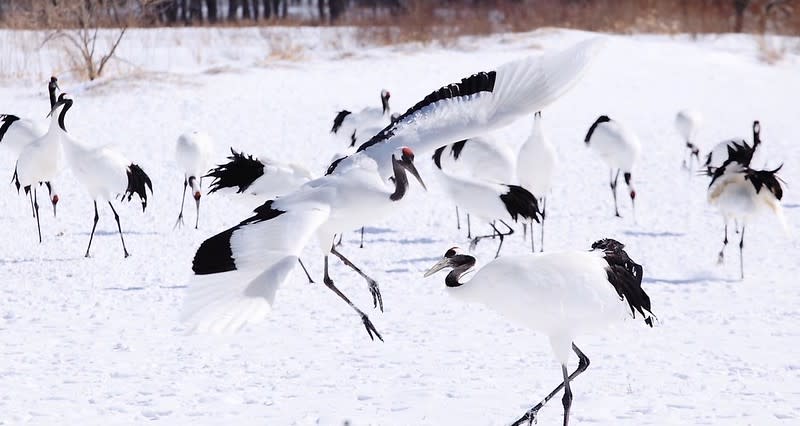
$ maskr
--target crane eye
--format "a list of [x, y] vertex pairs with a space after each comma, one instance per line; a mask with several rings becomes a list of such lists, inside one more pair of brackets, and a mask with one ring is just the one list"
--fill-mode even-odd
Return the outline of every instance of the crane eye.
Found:
[[455, 248], [448, 249], [444, 256], [445, 258], [449, 258], [455, 256], [456, 253]]

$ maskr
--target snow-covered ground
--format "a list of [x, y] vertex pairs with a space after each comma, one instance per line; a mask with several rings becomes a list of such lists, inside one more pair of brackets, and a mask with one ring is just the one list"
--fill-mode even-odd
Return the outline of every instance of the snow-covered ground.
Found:
[[[157, 420], [165, 424], [261, 424], [508, 425], [562, 379], [545, 337], [515, 326], [480, 306], [465, 305], [446, 297], [442, 275], [424, 279], [421, 274], [454, 244], [469, 245], [464, 235], [455, 229], [453, 205], [439, 194], [428, 165], [420, 169], [432, 189], [426, 194], [412, 182], [412, 192], [391, 219], [368, 226], [365, 249], [358, 249], [356, 232], [346, 234], [343, 251], [380, 281], [386, 312], [369, 311], [385, 342], [371, 342], [352, 311], [321, 284], [308, 284], [298, 268], [278, 293], [274, 311], [267, 321], [233, 336], [187, 335], [178, 317], [194, 251], [202, 240], [248, 216], [245, 209], [217, 193], [203, 198], [200, 229], [172, 229], [179, 208], [183, 177], [175, 168], [172, 154], [177, 136], [188, 129], [206, 129], [216, 140], [216, 158], [222, 162], [229, 147], [303, 164], [320, 173], [340, 147], [327, 134], [336, 109], [376, 104], [380, 88], [391, 89], [393, 110], [402, 111], [439, 86], [514, 59], [564, 47], [591, 34], [548, 30], [464, 40], [450, 48], [413, 46], [365, 49], [330, 47], [309, 50], [295, 61], [209, 42], [209, 55], [223, 56], [223, 49], [239, 52], [233, 67], [199, 66], [190, 55], [166, 65], [154, 52], [141, 52], [140, 72], [85, 85], [64, 77], [60, 86], [76, 98], [66, 124], [71, 134], [93, 144], [114, 143], [152, 176], [156, 191], [144, 215], [136, 202], [119, 208], [131, 257], [124, 260], [112, 215], [103, 207], [91, 259], [83, 258], [92, 220], [92, 202], [68, 172], [62, 179], [58, 219], [53, 219], [45, 199], [42, 212], [43, 244], [38, 244], [28, 202], [8, 185], [0, 194], [0, 424], [126, 424]], [[576, 341], [593, 361], [588, 371], [573, 383], [575, 424], [635, 425], [734, 424], [797, 424], [800, 418], [800, 295], [794, 275], [800, 272], [797, 239], [785, 234], [775, 219], [767, 216], [748, 224], [745, 246], [746, 279], [739, 281], [736, 243], [728, 245], [728, 264], [715, 265], [722, 238], [722, 220], [705, 202], [706, 178], [694, 177], [679, 169], [684, 147], [672, 124], [681, 107], [695, 107], [707, 117], [698, 142], [703, 149], [732, 136], [749, 137], [751, 121], [761, 119], [764, 145], [755, 166], [785, 164], [781, 174], [787, 183], [784, 204], [789, 224], [800, 224], [800, 199], [797, 194], [800, 123], [800, 60], [792, 53], [775, 66], [761, 63], [751, 37], [729, 36], [693, 41], [685, 37], [615, 36], [585, 79], [543, 114], [545, 126], [561, 158], [554, 190], [548, 200], [546, 250], [585, 249], [602, 236], [619, 239], [645, 270], [644, 284], [660, 322], [652, 330], [637, 321]], [[644, 155], [633, 176], [637, 187], [637, 221], [632, 220], [628, 199], [621, 197], [623, 219], [614, 218], [605, 167], [581, 142], [589, 125], [602, 113], [629, 124], [640, 135]], [[21, 77], [0, 87], [0, 111], [34, 117], [45, 116], [45, 86]], [[371, 298], [362, 279], [336, 262], [331, 273], [342, 289], [361, 307], [370, 308]], [[499, 131], [500, 139], [517, 147], [528, 135], [529, 119]], [[539, 424], [561, 424], [560, 399], [540, 411]], [[315, 277], [322, 277], [319, 249], [310, 245], [302, 255]], [[14, 159], [0, 148], [0, 176], [11, 177]], [[507, 241], [504, 254], [527, 250], [520, 234]], [[490, 260], [496, 247], [485, 240], [477, 248], [478, 260]], [[194, 222], [193, 206], [189, 203], [187, 223]]]

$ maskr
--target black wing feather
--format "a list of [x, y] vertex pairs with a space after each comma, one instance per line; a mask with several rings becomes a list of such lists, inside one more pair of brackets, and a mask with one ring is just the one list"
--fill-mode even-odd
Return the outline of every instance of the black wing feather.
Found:
[[203, 177], [210, 177], [214, 178], [209, 188], [209, 194], [225, 188], [237, 188], [237, 193], [243, 193], [253, 182], [264, 174], [264, 164], [251, 155], [248, 156], [231, 148], [232, 155], [226, 158], [230, 160], [228, 163], [219, 165], [210, 171]]
[[652, 327], [654, 316], [651, 311], [651, 300], [641, 286], [643, 275], [643, 270], [642, 266], [633, 261], [624, 250], [624, 245], [613, 239], [602, 239], [592, 244], [592, 250], [601, 250], [604, 254], [604, 258], [608, 264], [607, 273], [608, 281], [616, 290], [621, 300], [625, 300], [629, 305], [634, 318], [637, 310], [643, 316], [646, 324]]

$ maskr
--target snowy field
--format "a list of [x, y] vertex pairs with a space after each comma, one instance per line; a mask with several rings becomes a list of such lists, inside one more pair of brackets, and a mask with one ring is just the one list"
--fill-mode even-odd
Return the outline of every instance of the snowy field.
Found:
[[[138, 55], [137, 71], [87, 85], [63, 76], [60, 87], [76, 99], [66, 121], [70, 133], [91, 144], [113, 143], [150, 174], [156, 190], [144, 215], [136, 202], [119, 208], [131, 257], [124, 260], [112, 215], [103, 208], [90, 260], [83, 257], [92, 221], [92, 202], [68, 172], [62, 178], [58, 218], [54, 220], [45, 199], [42, 212], [43, 244], [39, 244], [27, 200], [5, 184], [0, 198], [0, 424], [127, 424], [157, 421], [163, 424], [358, 425], [507, 425], [558, 384], [562, 376], [545, 337], [515, 326], [488, 310], [447, 298], [442, 275], [423, 279], [422, 275], [451, 245], [469, 246], [465, 234], [455, 229], [453, 205], [439, 193], [426, 158], [416, 158], [429, 192], [416, 185], [391, 219], [368, 226], [364, 250], [358, 248], [358, 232], [347, 232], [342, 251], [379, 280], [386, 312], [374, 311], [363, 279], [335, 261], [331, 274], [344, 292], [369, 313], [386, 342], [371, 342], [353, 312], [321, 284], [309, 284], [298, 268], [280, 290], [270, 319], [233, 336], [188, 335], [178, 319], [193, 254], [202, 240], [246, 218], [249, 211], [217, 193], [203, 198], [199, 229], [171, 229], [179, 209], [183, 175], [174, 166], [173, 148], [180, 132], [203, 128], [215, 138], [217, 159], [222, 162], [229, 147], [307, 166], [320, 173], [340, 146], [327, 134], [336, 110], [377, 104], [381, 87], [392, 91], [391, 107], [400, 113], [437, 87], [507, 61], [565, 47], [592, 34], [551, 30], [465, 40], [450, 47], [407, 46], [363, 49], [331, 43], [286, 61], [248, 46], [223, 63], [202, 64], [190, 55], [174, 56], [172, 64], [154, 53]], [[753, 37], [725, 36], [692, 41], [688, 37], [614, 36], [584, 80], [543, 114], [545, 128], [561, 157], [555, 187], [547, 202], [546, 250], [588, 249], [593, 241], [608, 236], [624, 242], [631, 256], [645, 267], [644, 285], [659, 321], [652, 330], [637, 320], [576, 341], [593, 363], [574, 383], [574, 424], [633, 425], [792, 425], [800, 423], [800, 306], [798, 241], [767, 216], [748, 224], [745, 246], [746, 279], [739, 281], [737, 244], [729, 244], [725, 266], [715, 264], [722, 237], [722, 219], [705, 201], [706, 180], [679, 169], [684, 147], [672, 123], [679, 108], [692, 107], [704, 112], [707, 125], [698, 133], [702, 149], [728, 137], [750, 137], [751, 121], [761, 120], [763, 145], [754, 166], [785, 164], [781, 174], [786, 182], [784, 207], [789, 224], [800, 225], [800, 143], [800, 57], [791, 53], [774, 66], [760, 62]], [[607, 168], [584, 147], [583, 136], [600, 113], [630, 124], [643, 142], [643, 158], [632, 176], [637, 186], [637, 218], [634, 222], [627, 197], [621, 197], [622, 219], [614, 218]], [[22, 78], [0, 84], [0, 112], [43, 118], [46, 104], [45, 82]], [[522, 120], [496, 134], [504, 142], [518, 147], [529, 134], [531, 120]], [[539, 425], [561, 424], [560, 396], [540, 412]], [[321, 282], [322, 260], [314, 244], [302, 254], [313, 275]], [[507, 240], [503, 254], [522, 253], [528, 249], [520, 233]], [[14, 161], [0, 148], [0, 178], [10, 179]], [[496, 246], [484, 240], [475, 251], [479, 261], [490, 261]], [[205, 54], [225, 59], [224, 46], [213, 42]], [[302, 34], [300, 45], [318, 35], [310, 30]], [[50, 75], [37, 58], [35, 74]], [[187, 224], [195, 219], [190, 199]]]

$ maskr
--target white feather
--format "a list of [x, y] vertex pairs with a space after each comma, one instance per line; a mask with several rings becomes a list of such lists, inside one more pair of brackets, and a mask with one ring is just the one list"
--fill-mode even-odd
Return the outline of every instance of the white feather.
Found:
[[589, 144], [590, 149], [594, 152], [612, 169], [619, 169], [625, 172], [631, 172], [635, 163], [638, 159], [641, 150], [641, 146], [638, 138], [632, 130], [618, 121], [612, 119], [611, 121], [599, 123], [595, 129], [590, 139]]
[[548, 138], [544, 135], [541, 116], [535, 115], [533, 126], [530, 136], [520, 149], [517, 160], [516, 171], [519, 184], [530, 191], [537, 198], [545, 197], [551, 188], [557, 157], [555, 149]]
[[704, 120], [702, 115], [699, 111], [692, 109], [685, 109], [678, 112], [675, 119], [675, 126], [685, 142], [689, 142], [696, 143], [696, 136], [699, 129], [702, 125]]
[[324, 204], [305, 202], [292, 203], [292, 209], [270, 220], [236, 226], [230, 240], [230, 249], [234, 256], [236, 269], [228, 272], [203, 275], [193, 275], [188, 285], [181, 320], [187, 323], [192, 331], [222, 333], [234, 332], [249, 324], [253, 324], [263, 320], [269, 312], [277, 290], [297, 263], [300, 253], [320, 224], [327, 219], [329, 208]]
[[[404, 146], [410, 146], [418, 156], [428, 155], [438, 147], [457, 141], [474, 137], [504, 126], [523, 116], [543, 109], [574, 86], [584, 75], [605, 44], [604, 39], [592, 39], [577, 44], [567, 49], [508, 63], [497, 68], [493, 92], [481, 92], [468, 96], [461, 96], [437, 101], [401, 118], [391, 128], [392, 134], [385, 140], [363, 150], [364, 154], [376, 159], [382, 176], [387, 177], [391, 172], [390, 155]], [[339, 166], [347, 167], [348, 160], [344, 160]]]

